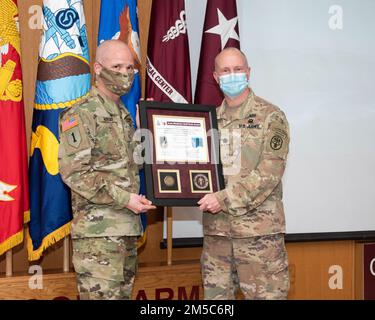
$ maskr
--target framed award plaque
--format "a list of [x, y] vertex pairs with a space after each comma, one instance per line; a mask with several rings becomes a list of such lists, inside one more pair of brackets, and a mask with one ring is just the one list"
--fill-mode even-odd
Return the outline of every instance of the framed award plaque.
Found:
[[146, 184], [146, 197], [156, 205], [161, 206], [197, 206], [197, 202], [206, 194], [215, 192], [224, 188], [224, 182], [219, 154], [219, 137], [217, 129], [216, 108], [212, 106], [156, 102], [152, 101], [140, 101], [140, 117], [142, 132], [142, 141], [144, 152]]

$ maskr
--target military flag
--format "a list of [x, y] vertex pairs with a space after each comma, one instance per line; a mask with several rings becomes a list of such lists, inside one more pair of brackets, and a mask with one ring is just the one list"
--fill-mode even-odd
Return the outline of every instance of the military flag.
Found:
[[184, 0], [155, 0], [152, 5], [151, 18], [149, 29], [148, 48], [147, 58], [146, 97], [153, 98], [157, 101], [172, 101], [178, 103], [192, 103], [190, 60], [188, 38]]
[[[101, 0], [101, 7], [98, 37], [98, 44], [106, 40], [114, 39], [124, 41], [129, 47], [133, 56], [135, 64], [135, 72], [133, 84], [131, 90], [125, 95], [120, 98], [132, 117], [135, 127], [136, 125], [136, 107], [141, 97], [141, 78], [140, 74], [141, 66], [141, 56], [137, 9], [137, 0]], [[140, 169], [140, 193], [144, 195], [145, 193], [145, 182], [144, 171]], [[141, 217], [143, 228], [143, 230], [146, 230], [147, 222], [147, 218], [146, 214], [142, 214]], [[145, 239], [144, 237], [140, 244], [144, 244]]]
[[89, 56], [86, 27], [82, 0], [43, 0], [43, 33], [40, 45], [34, 109], [33, 115], [29, 173], [30, 181], [30, 220], [29, 231], [31, 239], [28, 243], [29, 260], [38, 260], [45, 249], [70, 233], [70, 226], [72, 215], [70, 192], [69, 188], [63, 183], [59, 173], [58, 160], [58, 124], [59, 114], [66, 108], [71, 106], [87, 94], [90, 88], [90, 75]]
[[22, 96], [22, 75], [20, 59], [20, 43], [17, 0], [1, 0], [0, 25], [0, 255], [15, 246], [23, 242], [23, 221], [27, 222], [29, 209], [28, 186], [27, 159], [27, 150], [25, 124], [24, 107]]
[[154, 0], [152, 4], [148, 43], [146, 72], [147, 70], [146, 83], [146, 91], [145, 96], [161, 102], [192, 103], [191, 77], [188, 34], [184, 0]]
[[194, 102], [198, 104], [203, 104], [219, 106], [222, 102], [223, 96], [218, 86], [213, 77], [213, 72], [215, 67], [214, 62], [216, 55], [223, 49], [227, 47], [233, 47], [240, 48], [240, 44], [238, 20], [236, 0], [208, 0], [206, 8], [205, 19], [203, 31], [197, 82]]

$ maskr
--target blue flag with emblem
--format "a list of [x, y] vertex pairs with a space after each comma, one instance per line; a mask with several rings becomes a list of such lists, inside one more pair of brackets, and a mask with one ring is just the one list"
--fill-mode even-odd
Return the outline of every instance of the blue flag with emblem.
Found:
[[38, 70], [35, 91], [35, 101], [33, 115], [29, 171], [30, 183], [30, 216], [28, 250], [29, 260], [36, 260], [40, 258], [44, 250], [70, 233], [70, 225], [72, 217], [70, 190], [63, 182], [59, 174], [58, 159], [58, 124], [59, 114], [66, 108], [77, 102], [90, 91], [90, 75], [89, 56], [86, 27], [82, 0], [43, 0], [43, 33], [40, 45]]
[[[128, 45], [133, 55], [135, 72], [134, 81], [131, 90], [125, 95], [121, 97], [124, 104], [128, 110], [133, 120], [135, 127], [136, 125], [136, 107], [141, 97], [141, 83], [140, 79], [141, 61], [141, 56], [139, 34], [137, 11], [137, 0], [101, 0], [101, 7], [98, 38], [98, 44], [106, 40], [115, 39], [123, 41]], [[144, 170], [140, 170], [140, 194], [145, 194], [145, 183]], [[142, 214], [141, 217], [142, 220], [143, 230], [146, 230], [147, 222], [146, 214]], [[141, 244], [145, 241], [145, 237], [143, 237], [140, 243]]]

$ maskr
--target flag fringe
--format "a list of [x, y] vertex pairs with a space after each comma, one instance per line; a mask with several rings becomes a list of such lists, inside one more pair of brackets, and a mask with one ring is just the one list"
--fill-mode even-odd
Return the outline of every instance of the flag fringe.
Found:
[[147, 228], [146, 230], [143, 234], [142, 236], [138, 241], [137, 245], [137, 249], [139, 249], [146, 243], [147, 237]]
[[89, 96], [89, 93], [88, 93], [83, 96], [76, 99], [74, 99], [70, 101], [56, 103], [48, 104], [39, 104], [35, 103], [34, 105], [34, 109], [41, 110], [55, 110], [60, 109], [69, 108], [81, 101]]
[[0, 256], [7, 251], [18, 245], [22, 243], [24, 238], [23, 231], [23, 227], [22, 230], [13, 235], [6, 240], [2, 243], [0, 245]]
[[62, 53], [55, 57], [51, 59], [48, 59], [41, 57], [41, 61], [46, 62], [52, 62], [57, 61], [61, 59], [66, 57], [70, 57], [72, 56], [83, 61], [85, 63], [89, 65], [90, 64], [89, 61], [82, 56], [69, 52], [64, 52], [66, 53]]
[[29, 222], [30, 222], [30, 211], [26, 211], [25, 213], [24, 211], [24, 218], [23, 222], [24, 221], [23, 223], [25, 224]]
[[44, 237], [40, 246], [40, 247], [35, 250], [33, 248], [32, 242], [29, 231], [26, 234], [27, 241], [28, 257], [29, 261], [33, 261], [38, 260], [40, 259], [44, 251], [49, 247], [65, 237], [70, 234], [71, 226], [71, 222], [68, 222], [68, 223]]

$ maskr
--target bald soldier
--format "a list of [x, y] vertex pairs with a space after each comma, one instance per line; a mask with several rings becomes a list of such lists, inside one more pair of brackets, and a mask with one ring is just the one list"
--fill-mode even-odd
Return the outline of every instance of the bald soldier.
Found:
[[87, 98], [63, 112], [60, 117], [59, 127], [60, 133], [59, 162], [61, 176], [64, 182], [71, 188], [73, 215], [71, 231], [73, 242], [73, 262], [77, 277], [80, 299], [130, 299], [137, 267], [137, 239], [143, 233], [139, 213], [155, 208], [147, 199], [139, 194], [139, 181], [138, 168], [133, 158], [136, 144], [133, 140], [133, 123], [129, 113], [121, 102], [120, 97], [129, 91], [132, 85], [134, 74], [134, 62], [130, 49], [123, 42], [116, 40], [104, 41], [98, 48], [94, 68], [97, 86], [92, 88]]
[[224, 101], [217, 111], [218, 123], [220, 134], [221, 158], [224, 170], [225, 189], [205, 196], [198, 202], [204, 214], [203, 220], [204, 228], [204, 245], [201, 260], [205, 299], [234, 299], [239, 287], [246, 299], [286, 299], [289, 287], [288, 260], [284, 242], [285, 222], [282, 198], [282, 179], [287, 159], [289, 140], [289, 127], [284, 113], [277, 107], [255, 95], [248, 85], [250, 70], [246, 57], [242, 52], [234, 48], [226, 48], [216, 57], [214, 77], [224, 94]]

